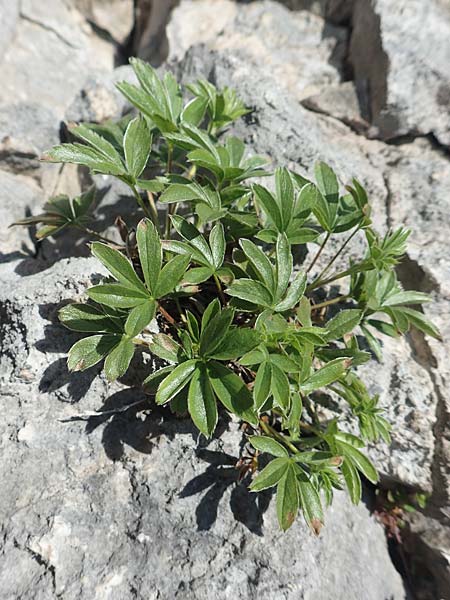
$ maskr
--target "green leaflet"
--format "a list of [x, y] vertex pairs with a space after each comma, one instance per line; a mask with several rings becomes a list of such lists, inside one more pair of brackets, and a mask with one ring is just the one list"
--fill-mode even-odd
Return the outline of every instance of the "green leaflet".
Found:
[[340, 312], [334, 317], [327, 322], [327, 332], [328, 330], [327, 339], [329, 340], [333, 340], [341, 338], [345, 334], [354, 330], [359, 323], [362, 317], [362, 311], [355, 309], [350, 309], [348, 310], [344, 310]]
[[276, 457], [288, 457], [289, 455], [286, 449], [278, 442], [271, 437], [263, 436], [250, 436], [249, 441], [253, 447], [261, 452], [265, 452], [270, 454]]
[[69, 352], [68, 359], [68, 369], [71, 371], [83, 371], [93, 366], [102, 360], [120, 341], [120, 336], [107, 334], [102, 335], [96, 335], [81, 339], [73, 345]]
[[139, 256], [142, 267], [145, 282], [151, 293], [155, 293], [161, 269], [162, 260], [161, 245], [159, 235], [153, 223], [147, 219], [140, 221], [137, 228], [136, 237], [138, 246]]
[[216, 402], [213, 391], [205, 366], [201, 365], [194, 373], [189, 386], [188, 401], [188, 409], [194, 423], [197, 427], [205, 436], [210, 437], [216, 427], [218, 415]]
[[158, 404], [163, 404], [169, 401], [184, 388], [190, 380], [193, 374], [197, 364], [197, 360], [192, 359], [182, 363], [173, 369], [169, 375], [163, 380], [159, 386], [155, 399]]
[[244, 420], [252, 424], [257, 424], [257, 419], [253, 409], [253, 401], [252, 396], [247, 387], [240, 377], [223, 365], [216, 361], [212, 361], [208, 365], [208, 372], [212, 386], [216, 395], [222, 404], [231, 412], [239, 416]]
[[103, 243], [98, 242], [94, 242], [91, 248], [92, 252], [102, 263], [108, 270], [121, 284], [145, 295], [147, 291], [144, 285], [137, 275], [131, 263], [118, 251], [110, 247]]
[[74, 331], [83, 332], [121, 332], [120, 326], [118, 329], [117, 323], [97, 307], [89, 304], [74, 304], [67, 305], [60, 309], [59, 314], [60, 321], [68, 328]]
[[275, 458], [265, 467], [253, 481], [250, 487], [251, 491], [256, 492], [264, 490], [277, 485], [284, 476], [289, 466], [289, 461], [285, 458]]
[[348, 358], [339, 358], [331, 361], [321, 368], [316, 371], [301, 384], [301, 390], [303, 394], [308, 394], [316, 390], [326, 386], [332, 383], [341, 377], [344, 373], [347, 367]]
[[110, 352], [105, 361], [105, 373], [109, 381], [112, 381], [124, 375], [128, 368], [134, 353], [135, 346], [130, 339], [124, 337], [116, 347]]
[[155, 315], [156, 309], [156, 304], [155, 300], [151, 299], [133, 308], [129, 314], [125, 323], [125, 331], [128, 336], [133, 337], [139, 335], [144, 328], [146, 328]]
[[280, 526], [283, 531], [287, 530], [293, 523], [297, 515], [299, 507], [299, 493], [296, 475], [295, 466], [290, 463], [285, 473], [277, 485], [277, 491], [276, 500], [278, 521]]
[[145, 118], [138, 118], [131, 120], [126, 130], [124, 137], [124, 147], [125, 159], [128, 172], [134, 180], [140, 176], [146, 165], [149, 157], [152, 141], [152, 137], [150, 133]]

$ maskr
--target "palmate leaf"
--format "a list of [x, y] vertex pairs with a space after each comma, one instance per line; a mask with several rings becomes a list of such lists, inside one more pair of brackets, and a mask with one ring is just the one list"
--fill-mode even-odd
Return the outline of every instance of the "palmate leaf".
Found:
[[45, 212], [14, 222], [9, 226], [28, 226], [41, 224], [36, 233], [36, 239], [41, 240], [61, 232], [66, 228], [70, 226], [78, 227], [84, 225], [88, 220], [88, 214], [94, 202], [95, 196], [95, 189], [92, 185], [87, 191], [73, 199], [66, 195], [60, 195], [50, 198], [44, 206]]

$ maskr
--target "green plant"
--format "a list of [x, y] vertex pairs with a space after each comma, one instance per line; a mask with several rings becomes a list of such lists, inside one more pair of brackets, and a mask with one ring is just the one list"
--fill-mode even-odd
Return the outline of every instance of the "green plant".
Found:
[[[51, 198], [44, 214], [25, 220], [21, 224], [42, 223], [41, 239], [72, 225], [101, 240], [92, 243], [92, 251], [112, 277], [87, 290], [88, 302], [67, 305], [59, 311], [63, 325], [84, 335], [69, 351], [68, 366], [73, 371], [87, 369], [104, 359], [105, 374], [111, 381], [125, 374], [138, 345], [167, 363], [141, 383], [158, 404], [169, 404], [176, 413], [188, 412], [199, 431], [206, 436], [214, 434], [220, 407], [247, 424], [248, 441], [254, 452], [252, 465], [262, 456], [265, 465], [250, 485], [254, 493], [275, 486], [280, 527], [288, 529], [301, 509], [308, 524], [318, 533], [323, 523], [323, 499], [329, 505], [334, 490], [346, 486], [354, 503], [361, 499], [361, 475], [375, 483], [379, 475], [362, 450], [368, 442], [389, 441], [390, 427], [377, 403], [357, 374], [356, 368], [373, 357], [359, 343], [363, 337], [378, 361], [383, 354], [378, 335], [399, 336], [413, 326], [436, 338], [440, 334], [417, 307], [430, 299], [423, 293], [402, 290], [394, 269], [404, 253], [409, 232], [400, 228], [381, 237], [373, 230], [367, 193], [356, 179], [343, 194], [333, 169], [321, 161], [315, 166], [315, 182], [286, 168], [276, 168], [273, 188], [248, 181], [270, 175], [261, 156], [248, 157], [243, 142], [233, 136], [222, 139], [227, 125], [248, 111], [232, 90], [220, 91], [204, 80], [188, 88], [194, 97], [185, 104], [181, 88], [169, 73], [162, 80], [148, 64], [132, 59], [139, 86], [121, 82], [118, 87], [139, 113], [115, 123], [77, 125], [70, 131], [79, 141], [56, 146], [45, 155], [44, 161], [79, 163], [94, 172], [112, 175], [127, 184], [144, 214], [135, 231], [123, 226], [124, 246], [114, 244], [87, 225], [94, 195], [92, 191], [72, 201], [66, 197]], [[342, 413], [325, 420], [316, 401], [319, 389], [341, 399]], [[366, 250], [359, 259], [347, 260], [346, 268], [335, 270], [355, 235], [365, 242]], [[319, 246], [313, 257], [296, 266], [292, 250], [298, 255], [308, 242]], [[330, 240], [336, 245], [334, 254], [316, 275], [323, 250]], [[359, 428], [359, 435], [351, 434], [342, 418], [349, 410]], [[151, 334], [146, 329], [157, 314], [161, 333]], [[157, 208], [166, 216], [160, 224]], [[339, 282], [343, 291], [334, 295]]]

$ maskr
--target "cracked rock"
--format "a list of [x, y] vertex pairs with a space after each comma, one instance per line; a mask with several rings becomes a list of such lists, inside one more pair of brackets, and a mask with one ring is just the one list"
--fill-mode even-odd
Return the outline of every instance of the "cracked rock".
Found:
[[217, 10], [211, 11], [208, 0], [184, 0], [174, 10], [167, 27], [167, 34], [169, 42], [169, 59], [181, 59], [188, 48], [196, 44], [204, 43], [208, 48], [218, 50], [224, 53], [240, 51], [250, 60], [264, 66], [263, 71], [273, 73], [294, 98], [300, 100], [318, 92], [321, 86], [339, 82], [345, 50], [347, 33], [345, 29], [328, 23], [322, 18], [307, 11], [291, 12], [280, 4], [267, 0], [254, 2], [243, 6], [229, 0], [217, 0]]
[[[363, 504], [355, 509], [344, 494], [338, 493], [326, 517], [327, 526], [317, 539], [300, 519], [285, 535], [277, 527], [274, 502], [267, 493], [259, 498], [247, 491], [248, 480], [237, 485], [234, 466], [242, 434], [235, 423], [221, 420], [216, 439], [203, 443], [189, 420], [171, 417], [170, 412], [147, 403], [139, 390], [126, 389], [122, 383], [108, 384], [97, 368], [70, 377], [65, 366], [65, 352], [77, 337], [57, 324], [56, 311], [63, 301], [77, 297], [102, 270], [94, 259], [69, 259], [37, 275], [22, 278], [7, 265], [3, 267], [0, 300], [2, 315], [1, 404], [6, 419], [1, 419], [1, 463], [0, 516], [3, 526], [0, 584], [3, 598], [50, 600], [61, 596], [68, 600], [146, 597], [208, 600], [212, 597], [273, 600], [322, 597], [404, 600], [404, 586], [389, 557], [384, 533]], [[79, 421], [60, 422], [87, 411], [116, 408], [137, 401], [142, 396], [144, 410]], [[144, 368], [148, 373], [154, 366], [150, 363]]]
[[409, 134], [434, 135], [442, 145], [450, 146], [450, 46], [448, 42], [450, 35], [450, 5], [444, 0], [400, 0], [394, 3], [389, 0], [361, 0], [354, 3], [352, 23], [353, 30], [350, 47], [350, 58], [357, 82], [368, 85], [371, 99], [371, 119], [380, 138], [387, 139]]

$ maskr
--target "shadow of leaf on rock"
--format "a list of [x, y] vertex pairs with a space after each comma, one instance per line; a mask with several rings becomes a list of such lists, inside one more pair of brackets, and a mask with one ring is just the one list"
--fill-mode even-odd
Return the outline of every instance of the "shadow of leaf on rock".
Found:
[[36, 342], [35, 346], [37, 350], [45, 354], [62, 354], [66, 356], [58, 358], [46, 367], [39, 383], [39, 391], [45, 393], [57, 392], [67, 386], [67, 392], [58, 395], [59, 400], [67, 402], [78, 402], [85, 396], [101, 369], [101, 365], [97, 365], [87, 371], [71, 373], [67, 367], [67, 354], [72, 345], [84, 336], [70, 331], [59, 322], [57, 314], [60, 309], [70, 301], [62, 301], [64, 302], [43, 304], [39, 308], [40, 316], [49, 321], [44, 330], [44, 337]]
[[[161, 365], [138, 349], [130, 366], [129, 373], [120, 380], [121, 384], [131, 386], [112, 393], [93, 413], [75, 415], [67, 421], [85, 421], [85, 433], [89, 435], [102, 426], [101, 442], [110, 461], [121, 461], [128, 447], [144, 454], [151, 454], [161, 438], [173, 439], [178, 435], [190, 435], [197, 443], [196, 453], [199, 459], [209, 464], [204, 473], [193, 478], [178, 495], [183, 498], [206, 492], [200, 499], [196, 511], [197, 526], [200, 531], [209, 530], [216, 520], [221, 499], [230, 487], [229, 502], [234, 518], [255, 534], [262, 535], [263, 516], [268, 507], [272, 494], [271, 490], [256, 494], [249, 492], [250, 475], [239, 480], [240, 471], [235, 467], [240, 457], [206, 449], [211, 440], [202, 438], [190, 418], [173, 415], [168, 406], [159, 406], [135, 384]], [[46, 368], [39, 383], [39, 391], [44, 392], [56, 392], [56, 397], [59, 401], [76, 403], [86, 395], [102, 368], [101, 364], [84, 372], [72, 373], [68, 371], [66, 357], [59, 357]], [[45, 328], [44, 337], [36, 343], [36, 348], [43, 353], [67, 354], [68, 350], [82, 335], [71, 332], [58, 323], [57, 311], [67, 302], [40, 305], [40, 315], [50, 322]], [[213, 439], [219, 439], [229, 427], [230, 416], [222, 409]], [[240, 446], [241, 453], [245, 445], [244, 437]]]
[[196, 509], [196, 516], [198, 531], [208, 531], [217, 519], [219, 504], [227, 489], [231, 487], [230, 500], [230, 508], [235, 519], [245, 525], [251, 532], [261, 536], [262, 534], [263, 516], [269, 506], [273, 491], [269, 489], [257, 494], [253, 493], [248, 489], [251, 479], [249, 475], [240, 480], [239, 471], [236, 467], [239, 458], [222, 452], [213, 451], [201, 448], [197, 452], [198, 458], [205, 461], [209, 464], [204, 473], [195, 477], [189, 481], [179, 495], [182, 499], [207, 491], [202, 497]]

